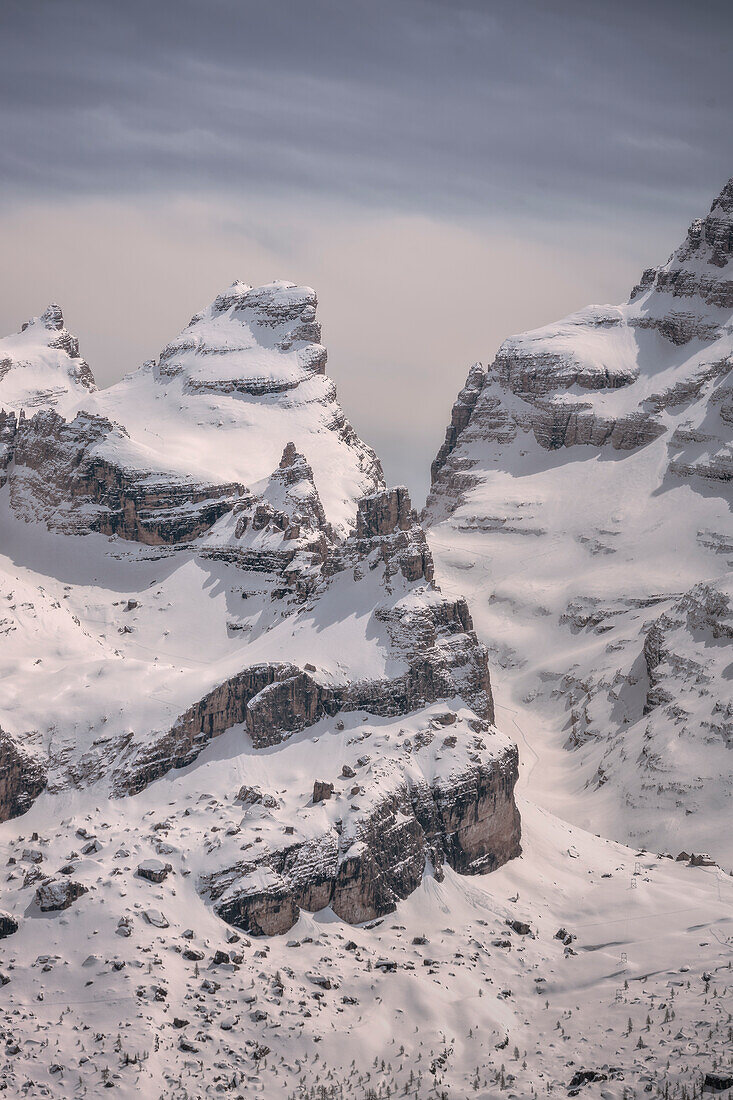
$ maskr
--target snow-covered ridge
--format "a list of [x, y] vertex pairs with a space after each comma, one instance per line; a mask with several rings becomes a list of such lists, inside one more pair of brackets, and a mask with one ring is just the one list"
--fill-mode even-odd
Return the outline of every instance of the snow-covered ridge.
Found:
[[[366, 806], [352, 793], [350, 851], [328, 824], [318, 835], [290, 824], [285, 834], [296, 838], [227, 868], [227, 896], [250, 899], [218, 911], [230, 922], [259, 934], [283, 931], [305, 910], [333, 903], [347, 920], [381, 916], [419, 885], [426, 861], [484, 874], [519, 853], [520, 822], [512, 794], [517, 775], [515, 746], [495, 731], [486, 650], [476, 638], [465, 602], [444, 597], [434, 583], [431, 554], [405, 489], [386, 490], [377, 459], [346, 422], [325, 369], [314, 290], [280, 283], [254, 289], [237, 282], [202, 313], [152, 362], [104, 392], [82, 393], [64, 408], [2, 413], [2, 523], [8, 537], [6, 631], [44, 667], [30, 692], [14, 655], [5, 699], [7, 780], [0, 792], [0, 817], [14, 817], [45, 789], [52, 799], [74, 787], [97, 789], [96, 797], [131, 796], [167, 776], [194, 766], [209, 742], [237, 730], [245, 748], [263, 752], [329, 720], [336, 731], [356, 711], [383, 717], [420, 715], [441, 699], [463, 710], [446, 712], [459, 728], [419, 769], [405, 746], [380, 745]], [[172, 646], [141, 594], [149, 576], [176, 591]], [[81, 577], [102, 575], [103, 602], [68, 616], [63, 605], [80, 584], [60, 585], [82, 562]], [[57, 721], [47, 719], [72, 653], [79, 665]], [[39, 613], [52, 638], [69, 636], [47, 648], [37, 627]], [[217, 900], [213, 866], [199, 886]], [[378, 834], [392, 830], [396, 840], [386, 852], [379, 849]], [[420, 746], [432, 743], [431, 718], [424, 719]], [[400, 822], [415, 798], [421, 801], [406, 830]], [[53, 907], [61, 890], [51, 885], [41, 901]], [[453, 792], [444, 792], [440, 776], [456, 774]], [[207, 607], [212, 582], [221, 595], [214, 609]], [[29, 596], [18, 613], [16, 584]], [[270, 885], [251, 894], [264, 875]], [[225, 481], [224, 469], [242, 477]]]
[[[590, 306], [558, 322], [505, 340], [490, 369], [472, 368], [466, 388], [459, 398], [445, 442], [433, 466], [433, 485], [427, 509], [433, 517], [451, 510], [464, 484], [470, 484], [470, 464], [461, 453], [448, 462], [460, 434], [464, 453], [472, 438], [522, 444], [529, 432], [544, 450], [583, 445], [626, 451], [641, 447], [664, 435], [670, 446], [670, 471], [677, 477], [691, 474], [717, 482], [730, 480], [733, 464], [730, 442], [730, 374], [733, 361], [733, 280], [730, 273], [733, 248], [733, 181], [728, 182], [705, 219], [694, 221], [684, 242], [661, 268], [648, 270], [622, 306]], [[467, 393], [471, 394], [470, 421], [465, 415]]]
[[[308, 464], [327, 521], [342, 538], [355, 520], [358, 499], [384, 486], [381, 466], [373, 451], [358, 438], [337, 402], [334, 384], [325, 374], [326, 354], [316, 316], [317, 299], [314, 290], [279, 281], [256, 289], [237, 281], [196, 317], [158, 356], [107, 390], [97, 391], [88, 367], [79, 356], [78, 341], [64, 329], [60, 309], [54, 305], [17, 335], [0, 342], [0, 409], [6, 410], [0, 429], [0, 469], [11, 482], [11, 497], [22, 515], [45, 514], [51, 525], [78, 532], [88, 528], [160, 545], [193, 539], [222, 513], [220, 508], [195, 511], [196, 500], [227, 499], [227, 511], [273, 473], [287, 444], [292, 442]], [[62, 481], [86, 487], [46, 506], [45, 484], [58, 482], [64, 459], [64, 434], [73, 436]], [[61, 441], [51, 467], [43, 442], [49, 428], [45, 419], [33, 420], [33, 412], [52, 408], [76, 430], [56, 424], [51, 433]], [[183, 513], [171, 523], [169, 512], [183, 503], [192, 513], [187, 527]], [[158, 505], [148, 490], [154, 485], [165, 486]], [[90, 439], [83, 455], [76, 445], [85, 431]], [[99, 504], [113, 513], [108, 520], [99, 516]], [[25, 469], [35, 470], [30, 483]]]
[[[446, 437], [433, 465], [433, 483], [424, 516], [440, 582], [449, 592], [466, 592], [480, 636], [490, 648], [500, 718], [511, 721], [543, 763], [531, 772], [536, 797], [584, 826], [647, 845], [712, 849], [720, 858], [733, 858], [723, 821], [730, 815], [733, 783], [729, 761], [732, 697], [725, 656], [727, 634], [716, 639], [709, 628], [689, 627], [679, 608], [729, 600], [727, 576], [733, 565], [730, 510], [733, 492], [733, 185], [731, 179], [704, 218], [693, 222], [683, 243], [663, 266], [646, 272], [626, 303], [619, 306], [588, 306], [554, 324], [506, 339], [490, 368], [475, 363], [454, 406]], [[645, 659], [658, 620], [671, 648], [657, 672], [664, 695], [649, 695]]]
[[314, 289], [281, 282], [253, 288], [242, 282], [236, 282], [206, 309], [192, 318], [186, 329], [161, 352], [155, 370], [160, 379], [182, 376], [187, 392], [235, 392], [259, 396], [295, 389], [312, 374], [324, 374], [327, 354], [320, 342], [321, 326], [316, 320], [317, 298]]
[[39, 408], [53, 407], [63, 411], [73, 406], [81, 394], [95, 392], [96, 386], [91, 370], [79, 353], [79, 341], [65, 328], [62, 311], [54, 302], [40, 315], [23, 324], [21, 332], [0, 339], [0, 409], [32, 411]]

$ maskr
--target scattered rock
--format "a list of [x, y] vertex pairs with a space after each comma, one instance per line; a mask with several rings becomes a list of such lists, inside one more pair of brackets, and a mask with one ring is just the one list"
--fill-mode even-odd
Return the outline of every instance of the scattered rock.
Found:
[[38, 905], [42, 912], [62, 911], [68, 908], [80, 897], [89, 890], [77, 880], [49, 880], [37, 888], [35, 898]]
[[331, 798], [334, 791], [334, 784], [319, 780], [314, 781], [313, 796], [313, 803], [315, 804]]
[[18, 931], [19, 924], [16, 918], [4, 911], [0, 911], [0, 939], [6, 938]]
[[138, 865], [137, 872], [138, 877], [142, 878], [157, 884], [163, 882], [167, 876], [172, 870], [172, 865], [151, 857]]
[[507, 919], [506, 923], [516, 934], [523, 936], [532, 935], [531, 929], [529, 924], [515, 919]]
[[169, 922], [162, 912], [153, 908], [151, 908], [144, 911], [144, 917], [148, 924], [161, 929], [169, 927]]

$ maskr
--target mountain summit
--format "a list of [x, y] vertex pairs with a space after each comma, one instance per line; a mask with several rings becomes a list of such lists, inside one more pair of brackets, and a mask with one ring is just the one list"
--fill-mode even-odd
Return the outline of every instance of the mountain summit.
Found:
[[23, 324], [20, 333], [0, 339], [0, 408], [7, 411], [24, 409], [30, 413], [39, 408], [53, 407], [62, 410], [70, 408], [81, 398], [96, 391], [95, 380], [89, 367], [79, 353], [79, 341], [65, 327], [61, 308], [53, 302], [42, 314]]

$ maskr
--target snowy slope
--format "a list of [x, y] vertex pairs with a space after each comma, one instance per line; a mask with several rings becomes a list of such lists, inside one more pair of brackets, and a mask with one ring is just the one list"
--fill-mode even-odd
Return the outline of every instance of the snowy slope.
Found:
[[[733, 180], [664, 266], [646, 272], [627, 303], [617, 307], [589, 307], [556, 324], [506, 340], [490, 369], [474, 366], [453, 410], [452, 422], [433, 468], [433, 484], [425, 514], [440, 581], [448, 590], [467, 594], [479, 632], [492, 651], [498, 713], [526, 743], [525, 766], [531, 773], [530, 790], [543, 804], [587, 828], [661, 849], [710, 850], [729, 865], [733, 860], [730, 836], [731, 790], [730, 570], [733, 541], [731, 518], [731, 367], [733, 363]], [[649, 637], [660, 621], [667, 637], [663, 692], [655, 692]]]
[[[238, 743], [223, 738], [185, 775], [127, 799], [96, 807], [77, 792], [39, 800], [26, 817], [0, 827], [3, 861], [18, 860], [8, 871], [2, 905], [22, 926], [2, 943], [5, 1050], [2, 1071], [10, 1095], [20, 1095], [29, 1079], [36, 1095], [98, 1096], [108, 1080], [120, 1096], [256, 1095], [265, 1097], [346, 1096], [402, 1095], [465, 1098], [564, 1096], [579, 1072], [598, 1074], [579, 1094], [605, 1100], [664, 1095], [664, 1085], [698, 1087], [706, 1071], [729, 1066], [730, 963], [732, 880], [713, 869], [687, 867], [620, 847], [569, 826], [524, 801], [525, 853], [491, 876], [467, 878], [449, 871], [441, 883], [428, 871], [419, 888], [392, 917], [357, 928], [346, 926], [329, 911], [302, 916], [288, 934], [263, 940], [231, 933], [195, 889], [197, 872], [220, 860], [225, 847], [272, 828], [271, 812], [258, 805], [243, 810], [231, 794], [240, 780], [252, 778], [242, 764]], [[66, 911], [43, 914], [32, 901], [39, 876], [70, 863], [86, 892]], [[136, 871], [150, 862], [172, 868], [160, 885], [145, 879]], [[262, 760], [255, 779], [280, 797], [292, 794], [271, 784], [270, 759]], [[324, 731], [315, 749], [337, 761], [342, 744]], [[387, 735], [390, 727], [370, 724], [376, 734]]]

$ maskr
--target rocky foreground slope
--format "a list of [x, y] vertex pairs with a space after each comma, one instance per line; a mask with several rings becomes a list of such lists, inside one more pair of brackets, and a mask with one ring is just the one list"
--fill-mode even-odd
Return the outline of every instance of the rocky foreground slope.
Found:
[[709, 849], [730, 864], [731, 765], [733, 702], [730, 678], [733, 444], [733, 179], [664, 266], [646, 271], [623, 306], [591, 306], [553, 325], [506, 340], [489, 369], [475, 364], [454, 406], [445, 441], [433, 465], [433, 482], [425, 514], [442, 584], [466, 592], [480, 632], [492, 649], [501, 715], [531, 745], [526, 768], [541, 760], [528, 781], [535, 795], [571, 819], [608, 834], [658, 848]]

